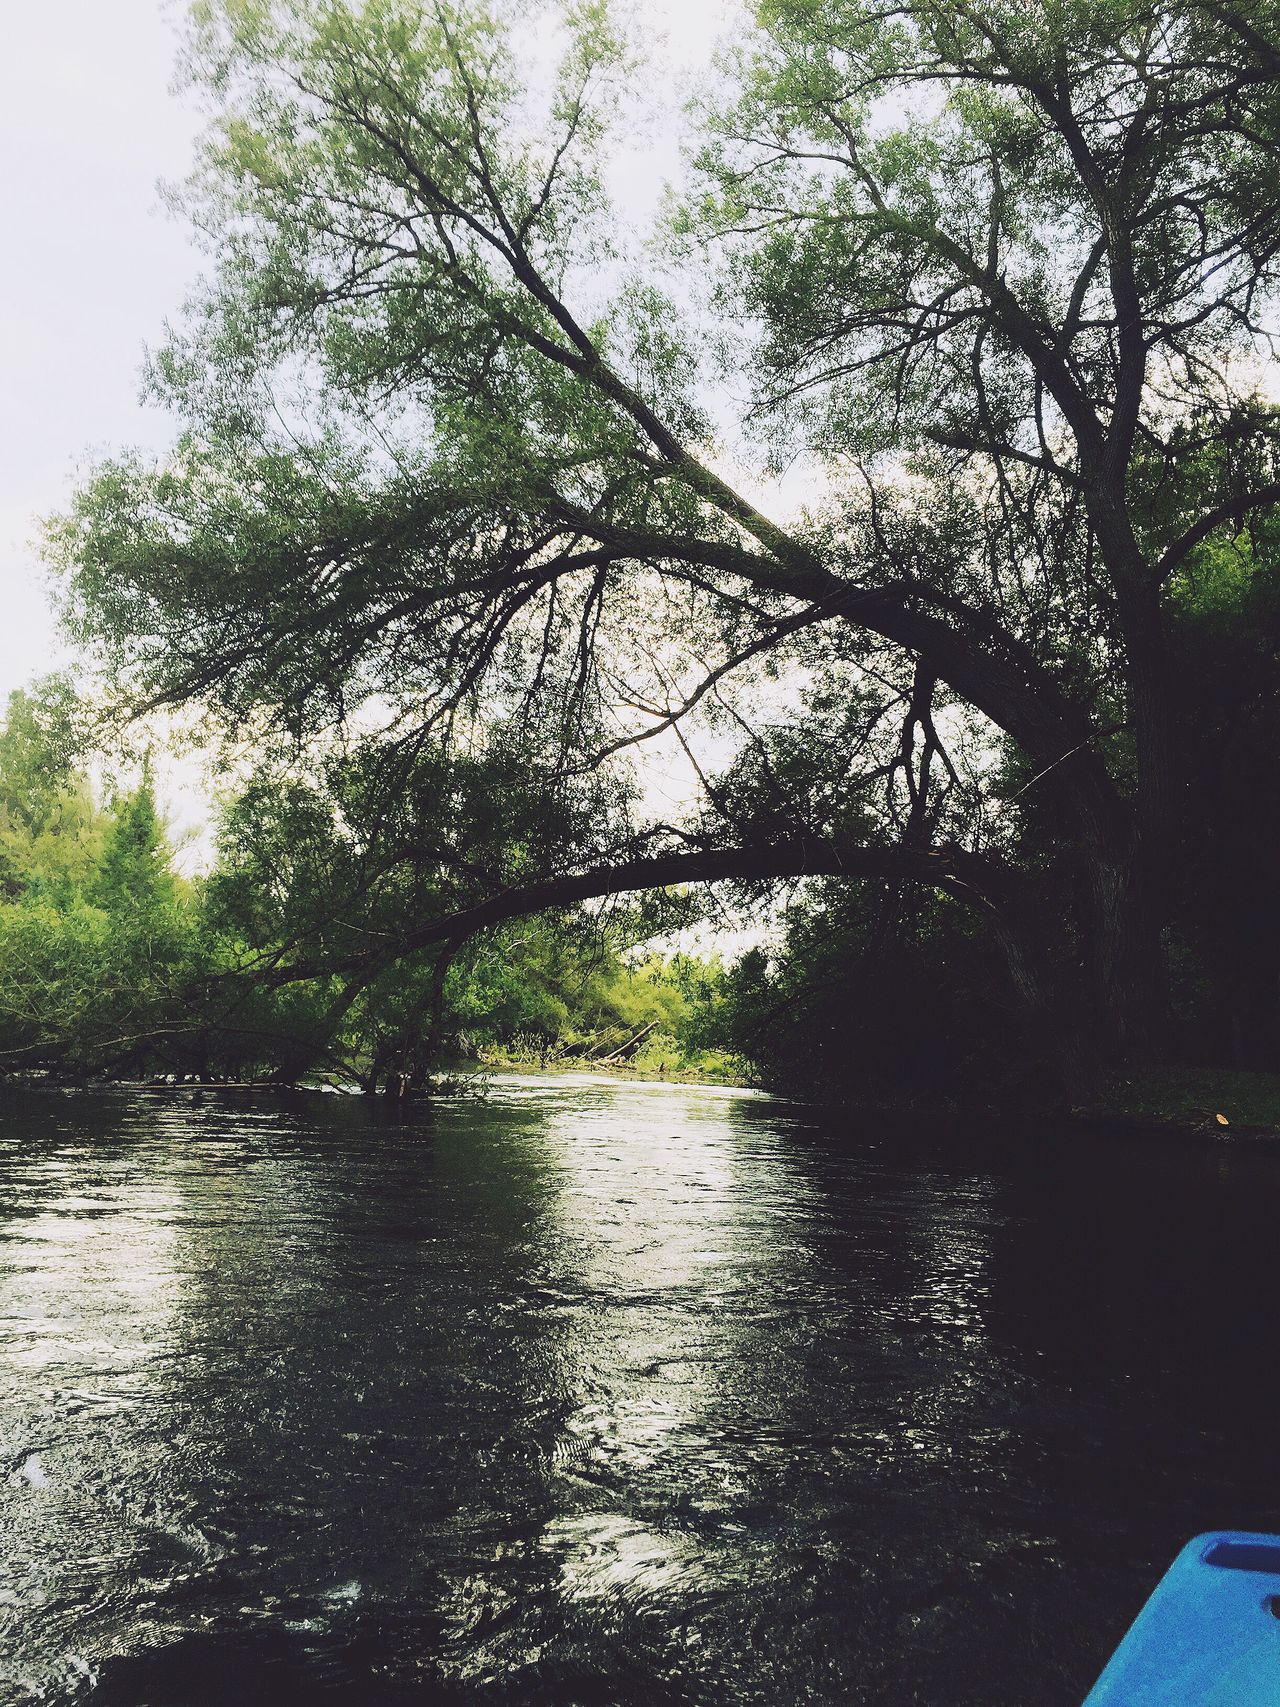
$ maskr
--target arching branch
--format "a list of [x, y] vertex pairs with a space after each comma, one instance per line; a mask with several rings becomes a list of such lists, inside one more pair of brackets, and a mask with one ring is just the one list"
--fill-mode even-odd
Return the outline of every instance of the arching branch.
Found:
[[303, 962], [278, 967], [266, 981], [277, 986], [321, 977], [366, 972], [373, 957], [389, 964], [441, 943], [461, 940], [516, 918], [565, 909], [608, 896], [714, 882], [753, 882], [810, 877], [913, 881], [952, 893], [989, 915], [1007, 911], [1021, 901], [1021, 886], [1015, 874], [995, 861], [955, 847], [869, 847], [817, 837], [802, 837], [759, 845], [672, 852], [602, 863], [590, 869], [508, 889], [474, 905], [407, 928], [390, 951], [372, 950], [321, 963]]

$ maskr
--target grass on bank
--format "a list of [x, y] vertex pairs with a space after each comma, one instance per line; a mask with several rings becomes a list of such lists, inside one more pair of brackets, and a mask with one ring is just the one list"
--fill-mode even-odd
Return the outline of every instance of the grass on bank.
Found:
[[1113, 1080], [1102, 1102], [1105, 1112], [1145, 1119], [1162, 1119], [1185, 1124], [1221, 1125], [1219, 1114], [1232, 1126], [1280, 1128], [1280, 1074], [1235, 1070], [1169, 1067], [1128, 1074]]

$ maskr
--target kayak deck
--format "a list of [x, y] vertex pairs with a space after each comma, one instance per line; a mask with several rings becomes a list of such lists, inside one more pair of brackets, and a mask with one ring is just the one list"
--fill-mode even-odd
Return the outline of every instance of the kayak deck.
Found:
[[1198, 1536], [1183, 1549], [1149, 1598], [1086, 1700], [1084, 1707], [1280, 1707], [1280, 1536], [1223, 1530]]

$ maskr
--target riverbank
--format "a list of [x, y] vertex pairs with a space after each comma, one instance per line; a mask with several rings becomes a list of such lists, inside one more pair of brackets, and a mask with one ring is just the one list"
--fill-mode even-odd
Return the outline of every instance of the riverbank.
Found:
[[[966, 1128], [1035, 1120], [1101, 1132], [1206, 1138], [1218, 1141], [1280, 1141], [1280, 1074], [1185, 1068], [1134, 1073], [1115, 1079], [1095, 1101], [1067, 1108], [1027, 1096], [987, 1101], [974, 1098], [918, 1098], [907, 1094], [859, 1099], [832, 1099], [813, 1087], [760, 1085], [744, 1063], [706, 1053], [691, 1059], [673, 1051], [644, 1051], [625, 1061], [590, 1059], [552, 1050], [544, 1058], [531, 1052], [492, 1048], [474, 1058], [446, 1065], [428, 1095], [482, 1094], [489, 1075], [598, 1076], [602, 1083], [659, 1083], [771, 1091], [819, 1110], [855, 1112], [891, 1120], [923, 1120]], [[299, 1092], [358, 1095], [358, 1086], [180, 1078], [93, 1082], [93, 1088], [134, 1090], [153, 1094], [209, 1090], [285, 1096]], [[91, 1084], [43, 1075], [13, 1076], [7, 1081], [16, 1088], [89, 1089]]]
[[1098, 1101], [1072, 1110], [1072, 1118], [1086, 1124], [1137, 1131], [1186, 1133], [1229, 1139], [1280, 1139], [1280, 1075], [1253, 1071], [1170, 1067], [1123, 1075], [1112, 1081]]
[[1037, 1097], [1025, 1091], [991, 1098], [916, 1096], [907, 1092], [862, 1098], [831, 1098], [812, 1088], [792, 1084], [763, 1087], [818, 1108], [833, 1108], [894, 1120], [926, 1120], [964, 1129], [987, 1125], [1020, 1125], [1030, 1120], [1105, 1133], [1204, 1138], [1219, 1141], [1280, 1140], [1280, 1075], [1252, 1071], [1171, 1067], [1117, 1076], [1093, 1101], [1068, 1107], [1048, 1096]]
[[885, 1114], [947, 1118], [969, 1126], [975, 1122], [1010, 1123], [1035, 1118], [1097, 1132], [1204, 1138], [1220, 1141], [1280, 1140], [1280, 1075], [1252, 1071], [1169, 1067], [1125, 1074], [1114, 1078], [1094, 1100], [1067, 1108], [1026, 1094], [990, 1101], [968, 1098], [923, 1101], [906, 1096], [884, 1098], [855, 1106]]
[[533, 1049], [494, 1044], [481, 1049], [477, 1059], [481, 1070], [555, 1072], [598, 1072], [636, 1080], [756, 1088], [747, 1063], [726, 1053], [710, 1050], [686, 1050], [667, 1034], [645, 1039], [642, 1045], [620, 1060], [615, 1053], [594, 1057], [566, 1048]]
[[[1071, 1123], [1112, 1130], [1206, 1136], [1222, 1139], [1280, 1139], [1280, 1074], [1220, 1069], [1166, 1068], [1116, 1077], [1095, 1102], [1074, 1106], [1066, 1114]], [[551, 1052], [543, 1059], [507, 1049], [484, 1050], [480, 1068], [500, 1072], [597, 1073], [634, 1082], [651, 1081], [761, 1088], [744, 1062], [706, 1052], [690, 1059], [662, 1046], [640, 1052], [627, 1061], [592, 1060]], [[928, 1104], [907, 1095], [878, 1098], [855, 1106], [882, 1113], [943, 1115], [1006, 1120], [1012, 1116], [1062, 1114], [1043, 1101], [1021, 1098], [993, 1103], [963, 1098]], [[789, 1096], [824, 1107], [827, 1099], [793, 1086], [777, 1087]]]

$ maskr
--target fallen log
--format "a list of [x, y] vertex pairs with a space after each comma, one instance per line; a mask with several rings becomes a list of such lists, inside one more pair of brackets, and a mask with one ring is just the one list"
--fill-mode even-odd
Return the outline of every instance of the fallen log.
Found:
[[659, 1022], [656, 1020], [649, 1023], [619, 1048], [607, 1055], [597, 1060], [597, 1064], [606, 1065], [619, 1060], [634, 1050], [645, 1037], [655, 1030]]

